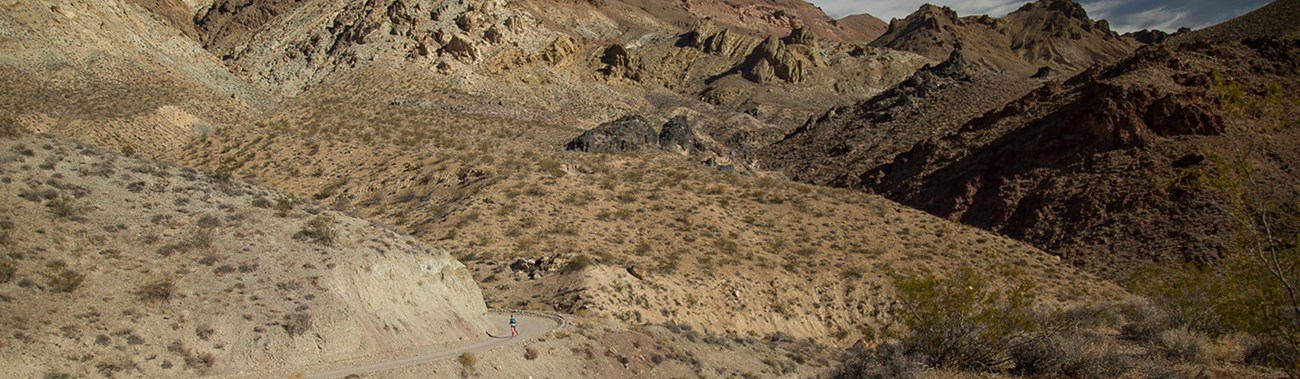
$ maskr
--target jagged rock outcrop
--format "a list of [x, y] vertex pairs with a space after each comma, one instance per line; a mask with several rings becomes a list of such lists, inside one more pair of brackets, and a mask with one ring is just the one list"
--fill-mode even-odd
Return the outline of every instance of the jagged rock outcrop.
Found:
[[565, 149], [596, 153], [631, 152], [649, 150], [662, 150], [697, 159], [705, 165], [723, 171], [751, 175], [755, 172], [752, 162], [748, 163], [738, 160], [706, 134], [697, 130], [685, 115], [675, 116], [666, 123], [657, 134], [644, 117], [637, 115], [630, 115], [601, 125], [585, 132], [565, 145]]
[[543, 47], [538, 33], [527, 34], [523, 27], [529, 17], [497, 0], [478, 2], [446, 2], [431, 0], [412, 0], [327, 3], [308, 0], [277, 1], [273, 0], [223, 0], [195, 17], [195, 23], [206, 48], [224, 59], [235, 72], [291, 95], [340, 67], [351, 67], [390, 54], [403, 58], [417, 60], [438, 60], [439, 71], [451, 71], [444, 63], [452, 60], [474, 65], [486, 56], [506, 47], [495, 47], [508, 41], [523, 42], [535, 47]]
[[440, 55], [448, 56], [456, 59], [473, 62], [479, 58], [479, 53], [477, 47], [471, 42], [467, 36], [458, 33], [452, 35], [450, 39], [437, 51]]
[[781, 40], [788, 45], [792, 45], [796, 44], [805, 45], [816, 47], [818, 41], [815, 35], [803, 27], [795, 27], [788, 36]]
[[655, 131], [644, 117], [637, 115], [629, 115], [614, 121], [608, 122], [585, 132], [567, 144], [565, 149], [589, 152], [602, 153], [636, 151], [658, 147], [658, 137]]
[[721, 152], [709, 137], [697, 131], [694, 125], [690, 123], [688, 118], [683, 115], [672, 117], [662, 128], [658, 136], [659, 146], [668, 151], [689, 155], [705, 153], [721, 154]]
[[763, 40], [733, 32], [727, 28], [722, 28], [709, 21], [703, 21], [679, 38], [677, 46], [695, 48], [707, 53], [739, 58], [752, 51], [752, 49]]
[[807, 80], [807, 69], [819, 65], [818, 52], [814, 46], [788, 44], [782, 39], [775, 36], [771, 36], [752, 51], [740, 68], [742, 74], [746, 79], [760, 84], [777, 82], [800, 83]]
[[612, 77], [619, 77], [629, 79], [635, 81], [641, 81], [645, 70], [644, 64], [629, 53], [623, 45], [619, 44], [615, 44], [605, 49], [600, 60], [606, 66], [600, 70], [607, 78]]
[[1132, 39], [1144, 45], [1152, 45], [1164, 42], [1170, 35], [1169, 33], [1159, 30], [1146, 29], [1133, 32], [1125, 33], [1123, 37]]
[[538, 280], [563, 269], [573, 260], [573, 256], [560, 254], [545, 256], [534, 258], [519, 258], [508, 265], [511, 271], [530, 280]]

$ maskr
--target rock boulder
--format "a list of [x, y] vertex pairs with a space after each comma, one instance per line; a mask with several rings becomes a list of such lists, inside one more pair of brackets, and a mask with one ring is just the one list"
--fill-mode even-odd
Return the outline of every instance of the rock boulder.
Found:
[[566, 150], [575, 150], [587, 152], [621, 152], [657, 148], [658, 138], [655, 131], [644, 117], [637, 115], [629, 115], [614, 121], [605, 123], [584, 133], [566, 145]]

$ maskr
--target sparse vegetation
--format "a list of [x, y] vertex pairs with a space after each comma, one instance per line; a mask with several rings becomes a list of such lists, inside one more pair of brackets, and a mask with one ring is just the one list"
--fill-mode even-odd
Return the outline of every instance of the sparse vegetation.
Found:
[[464, 369], [470, 372], [476, 371], [477, 358], [474, 354], [469, 352], [466, 352], [457, 357], [457, 362], [461, 364]]
[[303, 312], [296, 312], [294, 313], [285, 315], [282, 326], [287, 333], [291, 336], [298, 336], [302, 335], [307, 331], [311, 329], [313, 325], [312, 318], [310, 314]]
[[303, 229], [294, 235], [294, 239], [310, 241], [324, 245], [333, 245], [338, 237], [338, 232], [334, 226], [335, 221], [333, 217], [325, 214], [321, 214], [316, 216], [306, 223]]
[[46, 206], [49, 210], [52, 216], [58, 219], [71, 220], [79, 220], [83, 212], [83, 208], [79, 206], [71, 199], [60, 196], [50, 200], [46, 203]]
[[6, 219], [4, 220], [0, 220], [0, 246], [5, 246], [13, 244], [12, 236], [12, 232], [15, 228], [15, 224], [11, 221]]
[[9, 259], [0, 259], [0, 284], [5, 284], [10, 282], [16, 275], [18, 268], [16, 262]]
[[51, 291], [68, 293], [74, 291], [80, 287], [84, 280], [84, 275], [80, 273], [67, 268], [60, 268], [52, 274], [46, 274], [47, 284]]
[[137, 297], [144, 301], [155, 302], [165, 302], [171, 299], [176, 289], [176, 280], [169, 276], [154, 279], [140, 286], [136, 291]]
[[573, 257], [564, 267], [562, 271], [572, 273], [582, 271], [594, 263], [594, 259], [587, 255], [583, 254], [580, 254]]
[[911, 275], [897, 276], [895, 280], [899, 301], [899, 309], [895, 312], [901, 323], [910, 333], [903, 339], [904, 347], [932, 367], [948, 367], [979, 371], [993, 371], [1005, 367], [1011, 360], [1008, 351], [1045, 327], [1031, 310], [1034, 298], [1034, 285], [1022, 279], [1014, 279], [1005, 290], [994, 289], [986, 277], [969, 267], [962, 267], [949, 278]]

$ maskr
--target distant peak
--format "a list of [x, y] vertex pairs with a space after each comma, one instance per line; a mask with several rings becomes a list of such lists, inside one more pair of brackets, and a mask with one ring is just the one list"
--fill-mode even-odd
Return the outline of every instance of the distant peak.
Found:
[[957, 18], [956, 12], [947, 6], [939, 6], [928, 3], [921, 6], [913, 15], [930, 15], [943, 16], [951, 18]]
[[1039, 10], [1056, 13], [1060, 14], [1069, 18], [1081, 20], [1089, 20], [1086, 10], [1079, 4], [1072, 0], [1040, 0], [1035, 2], [1026, 4], [1013, 13], [1031, 12]]

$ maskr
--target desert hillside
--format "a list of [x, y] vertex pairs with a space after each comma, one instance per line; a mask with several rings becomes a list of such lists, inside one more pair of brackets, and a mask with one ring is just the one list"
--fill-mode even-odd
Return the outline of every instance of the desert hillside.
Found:
[[[1267, 188], [1263, 220], [1284, 237], [1294, 229], [1295, 95], [1297, 51], [1290, 0], [1204, 31], [1118, 35], [1071, 0], [1030, 2], [1004, 18], [964, 17], [932, 5], [887, 26], [869, 14], [834, 20], [806, 1], [416, 0], [345, 2], [322, 0], [149, 0], [0, 2], [0, 252], [0, 322], [13, 333], [0, 336], [7, 377], [272, 377], [352, 372], [367, 377], [963, 377], [1277, 377], [1299, 359], [1278, 305], [1242, 315], [1243, 304], [1275, 304], [1275, 285], [1234, 259], [1250, 229], [1229, 226], [1220, 184], [1254, 172], [1253, 188]], [[520, 310], [549, 321], [524, 338], [500, 338], [500, 313]], [[1273, 238], [1253, 252], [1264, 258], [1295, 250], [1287, 238]], [[1298, 264], [1273, 263], [1273, 275], [1289, 276]]]
[[479, 337], [486, 328], [482, 295], [470, 272], [448, 254], [384, 226], [306, 204], [297, 204], [285, 196], [237, 181], [225, 181], [167, 164], [120, 157], [96, 147], [45, 137], [2, 140], [0, 206], [4, 208], [3, 273], [3, 324], [14, 333], [5, 339], [5, 376], [32, 377], [61, 372], [77, 376], [184, 376], [288, 367], [349, 358], [409, 347], [454, 343]]
[[[958, 130], [923, 141], [891, 162], [859, 173], [860, 185], [921, 209], [1037, 244], [1080, 265], [1122, 280], [1140, 262], [1161, 261], [1202, 262], [1215, 259], [1230, 241], [1229, 223], [1209, 188], [1178, 182], [1192, 171], [1214, 171], [1215, 158], [1244, 159], [1270, 197], [1286, 205], [1297, 196], [1295, 164], [1300, 157], [1292, 147], [1297, 140], [1293, 110], [1297, 52], [1284, 33], [1269, 32], [1250, 38], [1208, 38], [1147, 48], [1117, 64], [1092, 69], [1063, 83], [1049, 83], [1007, 106], [968, 121]], [[1264, 9], [1281, 22], [1288, 15]]]

